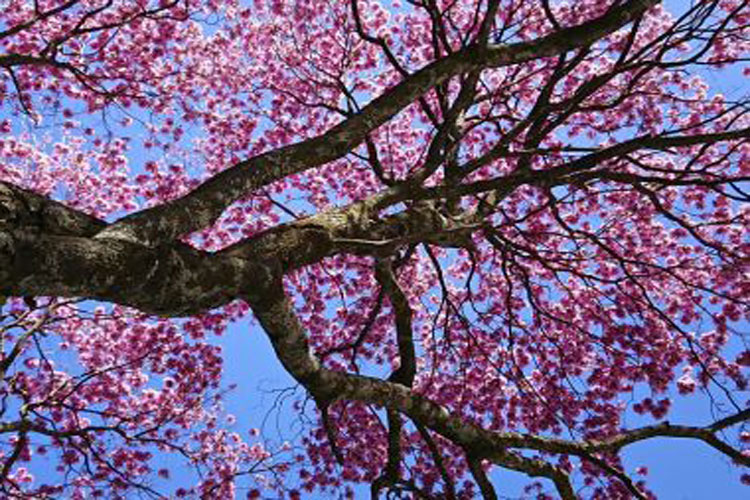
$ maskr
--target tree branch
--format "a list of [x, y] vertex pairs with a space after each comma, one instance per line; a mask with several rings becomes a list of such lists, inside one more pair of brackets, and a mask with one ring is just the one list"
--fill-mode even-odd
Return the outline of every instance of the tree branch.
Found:
[[216, 220], [228, 205], [250, 192], [277, 180], [327, 163], [343, 156], [363, 141], [368, 133], [387, 121], [431, 88], [456, 75], [480, 69], [507, 66], [555, 55], [587, 45], [633, 21], [649, 8], [659, 3], [659, 0], [629, 0], [598, 18], [573, 27], [563, 29], [533, 41], [485, 47], [474, 45], [430, 64], [421, 70], [411, 75], [363, 108], [361, 112], [343, 121], [322, 135], [242, 161], [216, 175], [182, 198], [127, 216], [102, 231], [97, 237], [122, 239], [153, 246], [164, 241], [170, 241], [183, 234], [209, 226]]

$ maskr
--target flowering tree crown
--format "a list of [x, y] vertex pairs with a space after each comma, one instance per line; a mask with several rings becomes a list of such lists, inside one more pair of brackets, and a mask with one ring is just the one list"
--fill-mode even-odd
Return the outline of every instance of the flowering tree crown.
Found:
[[[0, 490], [9, 498], [125, 496], [132, 493], [230, 499], [241, 488], [254, 498], [266, 487], [298, 497], [300, 489], [352, 496], [352, 484], [367, 483], [374, 498], [385, 493], [417, 498], [498, 498], [491, 469], [506, 468], [529, 475], [528, 493], [539, 498], [651, 498], [644, 470], [628, 471], [620, 452], [634, 443], [666, 436], [697, 439], [745, 467], [750, 466], [745, 447], [749, 354], [743, 333], [750, 315], [750, 99], [740, 91], [710, 87], [707, 74], [742, 82], [750, 52], [750, 1], [708, 0], [666, 6], [656, 0], [345, 0], [136, 0], [6, 0], [0, 18], [0, 293], [8, 298], [2, 312]], [[252, 317], [312, 404], [297, 409], [309, 418], [297, 451], [266, 446], [226, 423], [221, 404], [222, 355], [215, 336], [243, 317]], [[718, 416], [713, 422], [666, 422], [673, 399], [702, 392]], [[155, 464], [164, 453], [182, 458], [200, 473], [195, 483], [172, 488], [169, 470]], [[34, 477], [33, 465], [43, 459], [55, 463], [56, 477]]]

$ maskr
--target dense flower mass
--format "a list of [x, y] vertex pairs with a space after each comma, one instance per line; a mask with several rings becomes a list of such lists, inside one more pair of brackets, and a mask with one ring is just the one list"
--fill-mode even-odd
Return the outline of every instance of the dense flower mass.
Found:
[[[0, 7], [0, 293], [7, 298], [0, 317], [0, 494], [12, 498], [122, 498], [132, 494], [206, 498], [323, 495], [349, 497], [360, 491], [417, 498], [498, 498], [492, 471], [503, 468], [527, 474], [529, 498], [650, 499], [647, 464], [629, 471], [621, 452], [630, 444], [661, 437], [693, 438], [709, 445], [741, 467], [748, 467], [750, 273], [750, 99], [741, 89], [750, 74], [750, 1], [574, 0], [5, 0]], [[217, 336], [246, 316], [267, 334], [283, 368], [299, 383], [308, 399], [294, 406], [308, 424], [296, 447], [268, 448], [222, 410], [222, 350]], [[679, 425], [666, 421], [676, 399], [701, 394], [717, 420]], [[159, 463], [177, 459], [196, 472], [187, 484]], [[37, 473], [50, 462], [55, 473]]]
[[[195, 496], [231, 495], [236, 474], [265, 471], [271, 455], [259, 443], [247, 443], [240, 435], [217, 425], [224, 416], [218, 395], [222, 364], [220, 347], [201, 342], [191, 343], [183, 337], [190, 324], [179, 325], [163, 320], [156, 321], [116, 306], [109, 311], [101, 307], [91, 312], [83, 304], [43, 299], [39, 302], [12, 300], [6, 304], [2, 327], [4, 354], [2, 363], [3, 433], [15, 433], [11, 439], [3, 443], [3, 485], [9, 497], [50, 498], [84, 498], [125, 495], [130, 490], [158, 495], [149, 476], [155, 473], [164, 480], [171, 476], [168, 468], [157, 469], [159, 454], [178, 453], [204, 475], [197, 485], [182, 490]], [[222, 315], [219, 328], [223, 328], [230, 317]], [[55, 466], [43, 472], [50, 461]], [[42, 476], [36, 479], [34, 469]]]

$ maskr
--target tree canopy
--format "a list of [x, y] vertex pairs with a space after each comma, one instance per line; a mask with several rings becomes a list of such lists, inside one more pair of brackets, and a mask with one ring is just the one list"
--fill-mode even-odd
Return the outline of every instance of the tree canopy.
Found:
[[[503, 488], [492, 479], [497, 467], [526, 474], [530, 498], [651, 499], [646, 469], [628, 470], [621, 452], [637, 442], [668, 437], [698, 440], [742, 467], [750, 467], [750, 346], [750, 96], [741, 87], [750, 75], [750, 1], [573, 0], [3, 0], [0, 4], [0, 294], [7, 298], [0, 319], [0, 490], [6, 498], [217, 497], [318, 494], [352, 498], [355, 485], [367, 484], [373, 498], [498, 498]], [[307, 397], [295, 407], [310, 420], [298, 444], [273, 448], [224, 418], [221, 347], [214, 337], [247, 316], [268, 336], [280, 363]], [[713, 421], [668, 421], [673, 400], [701, 393]], [[168, 455], [197, 469], [196, 484], [175, 485], [162, 461]], [[42, 475], [33, 466], [39, 459], [54, 465]]]

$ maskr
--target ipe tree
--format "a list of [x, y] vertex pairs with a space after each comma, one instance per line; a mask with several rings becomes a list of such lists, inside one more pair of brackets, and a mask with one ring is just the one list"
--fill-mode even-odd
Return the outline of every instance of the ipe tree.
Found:
[[[0, 288], [3, 297], [0, 378], [0, 489], [6, 498], [93, 498], [137, 495], [216, 498], [271, 495], [384, 496], [410, 498], [497, 498], [502, 492], [493, 471], [506, 468], [529, 476], [528, 494], [537, 498], [651, 498], [646, 474], [623, 463], [622, 452], [638, 442], [671, 437], [698, 441], [742, 467], [750, 467], [747, 333], [750, 313], [750, 97], [742, 92], [750, 49], [750, 1], [712, 0], [663, 3], [653, 0], [3, 0], [0, 11]], [[275, 448], [244, 432], [253, 422], [227, 423], [221, 407], [222, 342], [214, 337], [245, 316], [266, 334], [281, 364], [305, 394], [296, 406], [309, 422], [298, 442]], [[669, 420], [673, 400], [700, 393], [714, 420]], [[196, 482], [180, 486], [161, 463], [168, 455], [197, 469]]]

